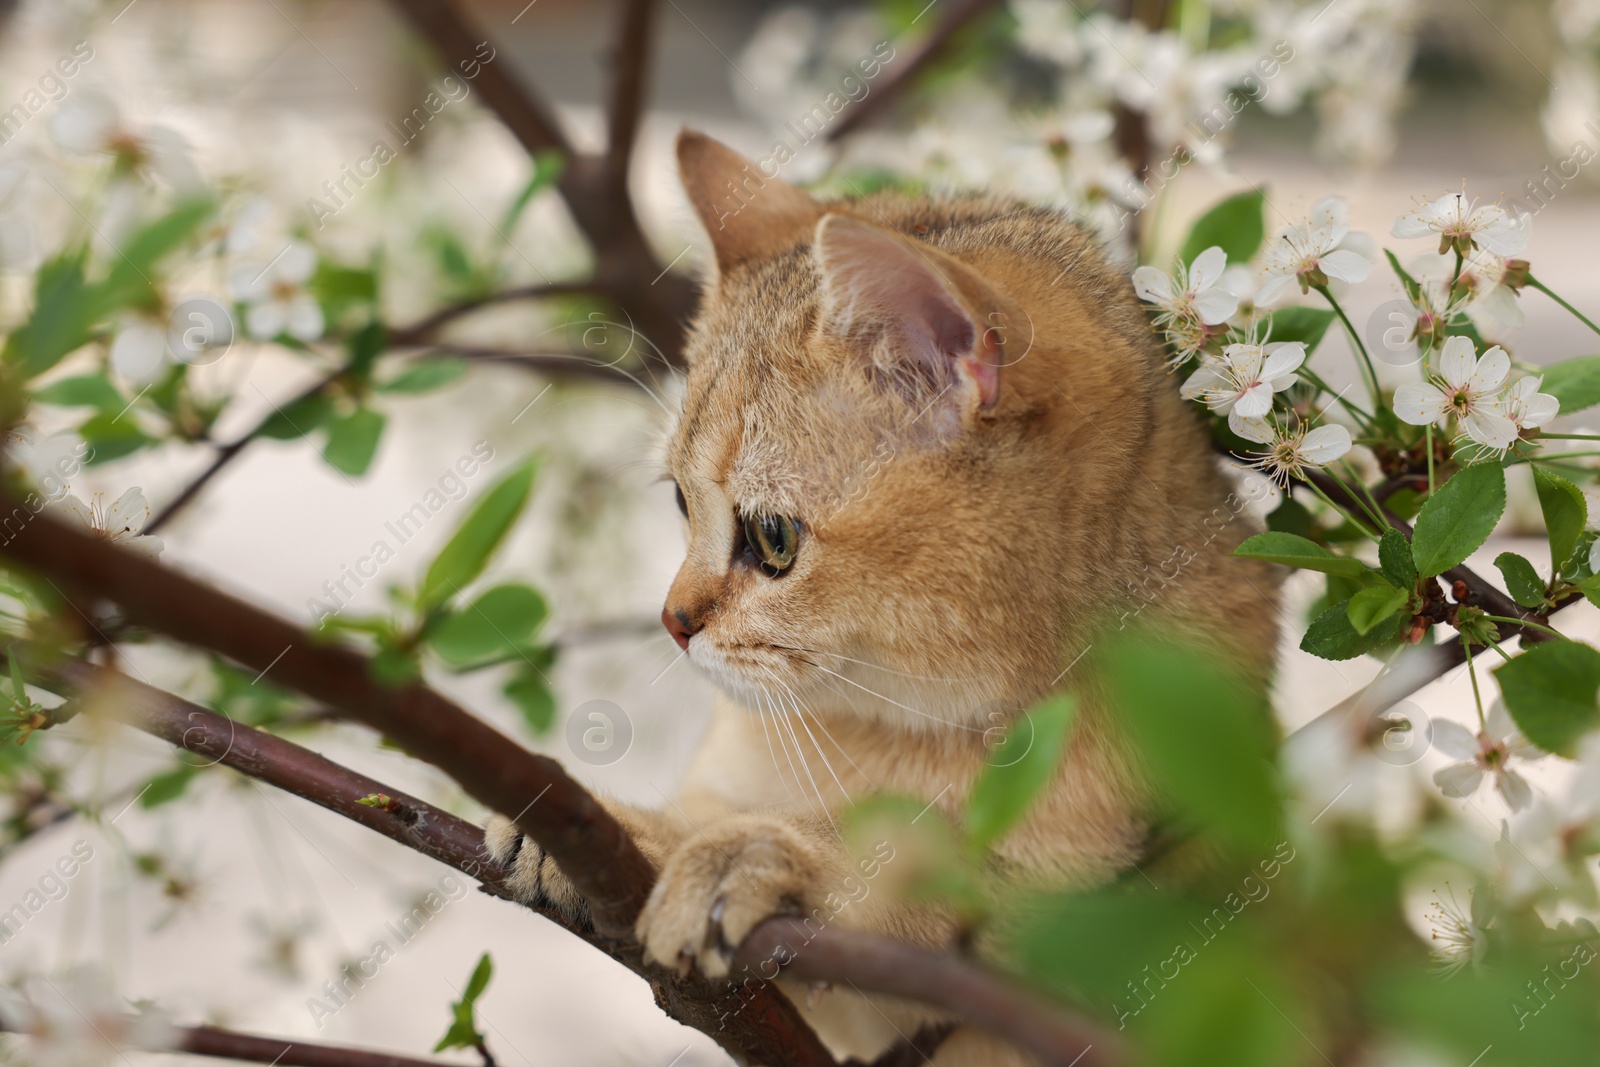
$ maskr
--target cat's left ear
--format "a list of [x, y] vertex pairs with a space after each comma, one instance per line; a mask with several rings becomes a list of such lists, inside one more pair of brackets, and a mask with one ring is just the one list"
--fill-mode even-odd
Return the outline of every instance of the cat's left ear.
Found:
[[999, 300], [976, 274], [942, 251], [853, 216], [829, 213], [817, 223], [813, 247], [823, 289], [823, 328], [853, 348], [864, 351], [875, 377], [919, 405], [949, 393], [960, 407], [991, 408], [998, 402], [1004, 331], [995, 327], [1003, 313]]

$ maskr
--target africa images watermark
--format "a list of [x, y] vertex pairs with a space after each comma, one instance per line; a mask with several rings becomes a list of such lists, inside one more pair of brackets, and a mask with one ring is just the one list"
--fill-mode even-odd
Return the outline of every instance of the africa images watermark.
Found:
[[384, 523], [384, 530], [390, 537], [379, 537], [366, 553], [351, 563], [341, 564], [338, 577], [322, 582], [322, 591], [327, 599], [307, 598], [307, 608], [318, 624], [344, 610], [358, 592], [376, 577], [382, 567], [396, 556], [398, 548], [413, 539], [428, 522], [451, 502], [458, 502], [468, 495], [468, 481], [495, 458], [495, 450], [487, 440], [480, 440], [473, 445], [469, 453], [458, 458], [423, 495], [421, 499], [393, 519]]
[[1231, 923], [1251, 905], [1265, 901], [1271, 892], [1271, 883], [1298, 854], [1287, 840], [1277, 843], [1273, 856], [1258, 863], [1259, 877], [1254, 872], [1243, 877], [1238, 891], [1229, 892], [1222, 903], [1201, 919], [1199, 927], [1190, 923], [1197, 936], [1197, 943], [1182, 939], [1175, 945], [1171, 953], [1153, 966], [1145, 965], [1138, 979], [1131, 979], [1125, 984], [1137, 1007], [1127, 1008], [1119, 1001], [1113, 1001], [1111, 1007], [1121, 1029], [1126, 1029], [1128, 1020], [1140, 1014], [1166, 985], [1179, 977], [1182, 968], [1197, 959], [1199, 950], [1216, 940]]
[[306, 1006], [318, 1029], [322, 1028], [326, 1020], [347, 1006], [366, 985], [377, 977], [381, 968], [396, 957], [400, 949], [409, 944], [448, 904], [460, 901], [468, 895], [467, 886], [451, 872], [439, 877], [436, 890], [430, 889], [401, 918], [384, 923], [385, 936], [376, 939], [367, 954], [343, 966], [337, 979], [330, 979], [322, 985], [322, 996], [307, 997]]
[[782, 168], [794, 159], [800, 151], [823, 135], [835, 119], [852, 103], [858, 103], [870, 93], [870, 83], [895, 56], [895, 49], [888, 41], [879, 41], [869, 56], [857, 61], [851, 72], [841, 76], [836, 87], [825, 94], [821, 101], [796, 119], [786, 121], [782, 129], [793, 136], [793, 144], [787, 136], [774, 142], [770, 152], [752, 168], [747, 164], [742, 168], [743, 180], [737, 182], [732, 177], [726, 180], [727, 196], [717, 218], [717, 229], [724, 229], [728, 219], [735, 217], [752, 202], [769, 181], [776, 180]]
[[1269, 84], [1297, 55], [1295, 48], [1287, 41], [1281, 40], [1274, 44], [1270, 52], [1260, 57], [1240, 81], [1240, 87], [1230, 90], [1223, 100], [1199, 117], [1190, 119], [1183, 125], [1193, 139], [1179, 144], [1167, 158], [1146, 168], [1145, 173], [1131, 181], [1126, 190], [1137, 202], [1135, 207], [1121, 212], [1118, 222], [1119, 231], [1125, 228], [1136, 213], [1147, 208], [1184, 167], [1196, 159], [1195, 149], [1209, 144], [1225, 131], [1249, 105], [1266, 99], [1269, 93]]
[[811, 942], [824, 928], [851, 907], [864, 901], [870, 893], [870, 883], [897, 854], [889, 842], [880, 840], [873, 845], [872, 855], [856, 861], [862, 877], [847, 875], [841, 882], [842, 892], [831, 892], [802, 921], [807, 933], [805, 939], [796, 946], [786, 942], [780, 943], [755, 969], [745, 964], [742, 978], [730, 974], [729, 991], [738, 1002], [737, 1006], [719, 1015], [719, 1029], [726, 1029], [727, 1021], [738, 1014], [756, 995], [756, 991], [777, 978], [783, 966], [797, 958], [800, 949]]
[[477, 45], [474, 58], [462, 59], [459, 64], [463, 81], [446, 74], [436, 90], [428, 92], [420, 105], [414, 108], [396, 124], [393, 120], [387, 124], [397, 139], [394, 147], [382, 139], [375, 141], [368, 155], [351, 164], [341, 164], [338, 176], [324, 181], [321, 186], [328, 202], [314, 197], [307, 199], [306, 206], [319, 231], [325, 226], [326, 220], [338, 214], [367, 183], [377, 178], [383, 167], [398, 157], [399, 151], [417, 139], [434, 118], [450, 104], [464, 100], [471, 92], [469, 84], [496, 55], [496, 50], [485, 41]]
[[94, 849], [87, 841], [78, 840], [23, 894], [22, 899], [0, 914], [0, 946], [9, 942], [37, 915], [51, 904], [64, 899], [70, 888], [70, 882], [93, 857]]
[[56, 457], [37, 475], [41, 492], [29, 491], [18, 506], [0, 518], [0, 544], [8, 544], [21, 534], [31, 521], [48, 507], [60, 501], [70, 493], [70, 480], [78, 475], [92, 458], [94, 453], [92, 446], [80, 439], [75, 439], [70, 453]]
[[34, 116], [38, 114], [50, 103], [63, 101], [70, 92], [69, 81], [78, 74], [82, 67], [95, 57], [95, 50], [85, 40], [73, 44], [71, 51], [56, 60], [54, 67], [39, 78], [36, 86], [28, 88], [23, 94], [21, 100], [0, 114], [0, 145], [7, 144], [21, 133]]

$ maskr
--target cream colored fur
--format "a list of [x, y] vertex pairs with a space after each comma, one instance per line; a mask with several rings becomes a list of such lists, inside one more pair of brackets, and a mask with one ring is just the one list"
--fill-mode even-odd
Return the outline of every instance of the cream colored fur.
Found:
[[[1105, 880], [1135, 861], [1145, 837], [1145, 785], [1120, 744], [1115, 714], [1096, 685], [1095, 635], [1128, 619], [1203, 641], [1264, 684], [1277, 642], [1276, 573], [1227, 554], [1252, 531], [1229, 498], [1199, 422], [1180, 403], [1125, 276], [1107, 265], [1088, 237], [1061, 214], [1000, 199], [876, 197], [821, 205], [706, 138], [685, 132], [678, 147], [687, 189], [718, 250], [718, 270], [693, 329], [685, 406], [669, 447], [669, 465], [689, 505], [689, 551], [666, 602], [694, 628], [687, 655], [727, 694], [678, 800], [664, 813], [614, 806], [661, 872], [636, 930], [652, 959], [719, 977], [748, 929], [772, 914], [812, 915], [933, 946], [949, 944], [956, 926], [941, 909], [904, 904], [893, 892], [892, 859], [867, 876], [869, 858], [849, 855], [834, 827], [853, 802], [873, 792], [910, 795], [958, 822], [972, 781], [990, 756], [995, 728], [1059, 687], [1076, 692], [1080, 709], [1058, 778], [1026, 820], [993, 850], [996, 876], [1079, 886]], [[935, 1016], [913, 1006], [831, 989], [807, 1009], [835, 1051], [868, 1058]], [[551, 862], [500, 818], [489, 827], [490, 850], [511, 863], [518, 892], [576, 910], [582, 904]], [[774, 579], [743, 559], [738, 514], [789, 515], [804, 525], [791, 570]], [[909, 292], [959, 340], [962, 315], [973, 324], [970, 350], [930, 360], [899, 296]], [[935, 1056], [940, 1067], [1031, 1062], [982, 1034], [959, 1030]]]

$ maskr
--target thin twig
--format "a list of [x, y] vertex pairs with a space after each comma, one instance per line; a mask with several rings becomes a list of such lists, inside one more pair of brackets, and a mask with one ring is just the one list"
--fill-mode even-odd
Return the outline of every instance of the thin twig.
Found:
[[830, 142], [838, 141], [869, 121], [907, 93], [918, 77], [929, 67], [944, 57], [956, 36], [980, 17], [1000, 8], [1002, 0], [960, 0], [947, 4], [946, 10], [925, 39], [896, 65], [869, 93], [844, 112], [840, 120], [831, 126], [824, 138]]
[[552, 297], [600, 293], [603, 287], [593, 280], [584, 282], [552, 283], [514, 287], [459, 302], [439, 309], [409, 326], [396, 329], [389, 333], [388, 340], [391, 347], [406, 347], [431, 341], [442, 327], [486, 307], [503, 303]]

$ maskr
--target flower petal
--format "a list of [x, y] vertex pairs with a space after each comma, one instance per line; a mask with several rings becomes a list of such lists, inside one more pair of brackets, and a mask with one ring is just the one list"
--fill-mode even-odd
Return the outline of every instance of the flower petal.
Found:
[[136, 487], [126, 490], [110, 507], [105, 514], [105, 532], [115, 537], [119, 535], [137, 535], [149, 517], [150, 509], [141, 488]]
[[1269, 352], [1260, 371], [1260, 377], [1267, 380], [1274, 380], [1292, 374], [1304, 363], [1306, 356], [1306, 348], [1303, 342], [1274, 344], [1269, 347]]
[[1451, 386], [1458, 388], [1467, 386], [1476, 367], [1476, 348], [1469, 338], [1459, 335], [1453, 335], [1446, 340], [1439, 363], [1439, 371], [1442, 376]]
[[1484, 771], [1475, 761], [1469, 760], [1448, 765], [1434, 774], [1433, 779], [1444, 795], [1453, 799], [1463, 799], [1475, 793], [1481, 785]]
[[1180, 388], [1180, 398], [1188, 400], [1202, 400], [1206, 392], [1225, 384], [1225, 380], [1215, 367], [1208, 363], [1202, 363], [1185, 381]]
[[1227, 255], [1220, 246], [1211, 246], [1199, 254], [1195, 259], [1188, 272], [1189, 288], [1194, 291], [1207, 289], [1220, 279], [1227, 266]]
[[1330, 278], [1354, 284], [1365, 281], [1371, 272], [1371, 263], [1357, 252], [1342, 249], [1326, 253], [1319, 258], [1318, 266]]
[[1132, 278], [1134, 289], [1141, 300], [1167, 307], [1172, 304], [1173, 286], [1172, 280], [1168, 275], [1156, 268], [1148, 266], [1141, 266], [1134, 271]]
[[1219, 287], [1212, 287], [1199, 292], [1195, 297], [1195, 306], [1202, 323], [1209, 326], [1219, 325], [1225, 322], [1237, 312], [1240, 302], [1238, 296]]
[[1467, 382], [1468, 387], [1473, 393], [1486, 394], [1495, 391], [1501, 386], [1510, 370], [1510, 358], [1499, 345], [1491, 348], [1480, 357]]
[[1518, 439], [1519, 432], [1515, 422], [1491, 408], [1480, 408], [1462, 418], [1462, 428], [1471, 439], [1491, 449], [1502, 450], [1507, 448]]
[[1277, 439], [1271, 426], [1264, 418], [1256, 417], [1249, 418], [1241, 416], [1236, 409], [1228, 415], [1228, 425], [1231, 431], [1241, 438], [1260, 444], [1271, 445]]
[[1352, 441], [1349, 431], [1344, 426], [1336, 424], [1326, 424], [1315, 428], [1308, 432], [1302, 442], [1300, 452], [1306, 460], [1319, 466], [1323, 466], [1340, 458], [1349, 452], [1352, 446]]
[[1474, 760], [1481, 750], [1477, 737], [1465, 727], [1453, 721], [1444, 719], [1434, 719], [1430, 726], [1430, 743], [1431, 747], [1457, 760]]
[[1244, 391], [1235, 401], [1232, 411], [1242, 418], [1251, 418], [1264, 416], [1272, 410], [1273, 390], [1267, 382], [1257, 382]]
[[1397, 417], [1410, 425], [1425, 426], [1434, 424], [1443, 416], [1447, 402], [1443, 393], [1432, 385], [1422, 382], [1411, 382], [1400, 385], [1394, 394], [1394, 410]]
[[1495, 776], [1495, 787], [1512, 811], [1517, 812], [1529, 807], [1532, 800], [1532, 790], [1528, 782], [1515, 770], [1503, 768]]

